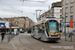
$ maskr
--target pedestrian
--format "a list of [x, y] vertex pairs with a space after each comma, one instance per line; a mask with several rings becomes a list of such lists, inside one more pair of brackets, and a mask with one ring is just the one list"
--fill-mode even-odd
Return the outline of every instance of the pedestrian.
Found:
[[68, 37], [70, 38], [73, 34], [72, 31], [71, 34], [70, 32]]
[[6, 31], [3, 27], [1, 30], [1, 43], [3, 41], [5, 36]]

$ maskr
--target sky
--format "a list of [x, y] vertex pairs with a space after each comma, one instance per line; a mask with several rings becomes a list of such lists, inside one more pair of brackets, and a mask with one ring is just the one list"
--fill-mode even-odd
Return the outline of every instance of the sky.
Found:
[[[44, 13], [44, 12], [49, 10], [49, 5], [51, 8], [51, 4], [54, 2], [62, 1], [60, 0], [23, 0], [25, 1], [21, 0], [0, 0], [0, 17], [2, 18], [7, 17], [5, 18], [15, 17], [19, 17], [23, 16], [28, 17], [34, 21], [34, 22], [38, 21], [36, 19], [36, 10], [41, 10], [42, 10], [41, 13], [41, 14]], [[37, 13], [37, 17], [39, 17], [39, 14], [38, 16], [39, 12], [39, 11]]]

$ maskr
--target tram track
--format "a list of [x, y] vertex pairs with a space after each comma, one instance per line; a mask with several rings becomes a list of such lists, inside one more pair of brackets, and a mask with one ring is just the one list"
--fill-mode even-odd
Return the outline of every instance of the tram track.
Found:
[[38, 45], [38, 43], [34, 43], [32, 40], [28, 39], [29, 41], [38, 46], [45, 48], [46, 50], [51, 48], [43, 45], [40, 44], [44, 44], [40, 42]]
[[35, 50], [33, 49], [27, 45], [25, 44], [21, 41], [21, 37], [19, 37], [19, 42], [30, 50]]
[[[51, 45], [52, 46], [53, 44], [56, 44], [60, 42], [48, 41], [46, 42], [46, 41], [42, 41], [32, 37], [32, 36], [30, 40], [30, 36], [28, 38], [28, 40], [37, 45], [43, 47], [49, 50]], [[39, 43], [36, 43], [34, 42], [35, 40], [38, 41]], [[32, 39], [32, 40], [31, 39]]]
[[[50, 49], [50, 45], [49, 47], [48, 44], [53, 45], [50, 43], [57, 43], [55, 42], [46, 42], [39, 40], [38, 40], [35, 38], [34, 40], [41, 42], [39, 43], [34, 43], [32, 40], [28, 39], [30, 41], [34, 44], [40, 46], [49, 50]], [[31, 38], [33, 38], [32, 36]]]
[[[41, 42], [40, 43], [35, 43], [33, 40], [31, 40], [33, 38], [29, 36], [29, 37], [26, 37], [27, 40], [33, 44], [33, 46], [35, 46], [40, 48], [43, 49], [43, 50], [46, 49], [46, 50], [49, 50], [50, 49], [50, 47], [47, 47], [47, 45], [44, 43]], [[23, 44], [25, 47], [29, 48], [30, 50], [35, 50], [35, 49], [33, 49], [34, 47], [31, 46], [31, 47], [24, 43], [21, 40], [23, 38], [19, 37], [19, 40], [21, 42], [21, 44]], [[32, 47], [32, 48], [31, 47]], [[44, 49], [43, 49], [44, 48]]]

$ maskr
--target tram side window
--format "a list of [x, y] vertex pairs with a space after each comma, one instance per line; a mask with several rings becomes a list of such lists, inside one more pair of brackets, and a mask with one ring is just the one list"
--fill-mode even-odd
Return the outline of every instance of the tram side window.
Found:
[[40, 29], [40, 33], [44, 33], [44, 28], [41, 24]]
[[41, 32], [40, 27], [39, 25], [38, 29], [38, 33], [40, 33]]
[[34, 34], [34, 30], [35, 30], [33, 26], [33, 31], [32, 31]]
[[57, 22], [57, 30], [59, 30], [59, 24]]
[[31, 29], [31, 32], [34, 33], [34, 29]]
[[42, 33], [44, 33], [44, 24], [42, 24]]
[[33, 33], [33, 29], [31, 29], [31, 33]]
[[38, 33], [38, 27], [35, 27], [35, 31], [34, 29], [35, 33]]

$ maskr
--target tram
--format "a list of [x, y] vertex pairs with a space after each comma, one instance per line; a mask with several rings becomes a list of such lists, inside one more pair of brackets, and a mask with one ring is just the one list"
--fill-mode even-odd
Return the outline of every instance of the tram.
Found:
[[57, 18], [46, 18], [48, 19], [44, 19], [40, 21], [34, 25], [32, 26], [31, 31], [31, 36], [37, 39], [39, 39], [43, 41], [56, 41], [60, 40], [60, 36], [59, 27], [59, 22], [55, 19]]

